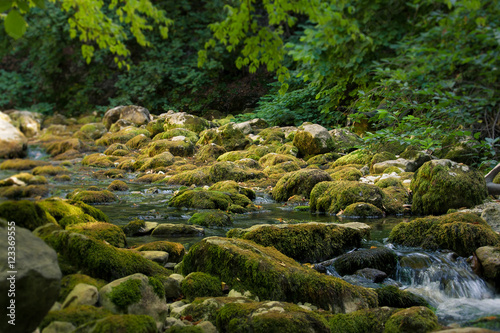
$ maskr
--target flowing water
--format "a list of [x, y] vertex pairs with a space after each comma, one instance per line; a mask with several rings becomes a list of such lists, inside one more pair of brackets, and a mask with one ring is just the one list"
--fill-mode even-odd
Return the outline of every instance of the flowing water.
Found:
[[[396, 251], [400, 259], [400, 263], [396, 275], [391, 277], [402, 288], [424, 297], [435, 308], [441, 323], [461, 323], [487, 316], [500, 314], [500, 296], [472, 271], [465, 258], [458, 257], [451, 252], [428, 252], [415, 248], [401, 248], [385, 242], [394, 225], [410, 219], [403, 217], [389, 217], [381, 219], [355, 220], [369, 224], [372, 228], [371, 240], [366, 241], [362, 246], [386, 246]], [[170, 208], [167, 204], [177, 187], [134, 183], [135, 174], [128, 174], [126, 181], [130, 187], [129, 191], [117, 193], [120, 198], [120, 202], [97, 206], [109, 216], [113, 224], [124, 225], [136, 218], [161, 223], [185, 223], [197, 211], [193, 210]], [[340, 219], [336, 216], [294, 211], [292, 207], [274, 202], [268, 194], [258, 190], [254, 203], [263, 207], [259, 211], [235, 216], [232, 228], [246, 228], [256, 224], [296, 223], [313, 221], [341, 223], [355, 221], [351, 219]], [[105, 189], [113, 179], [97, 179], [92, 176], [98, 169], [83, 167], [78, 164], [70, 166], [72, 181], [67, 183], [50, 181], [51, 195], [63, 197], [68, 193], [76, 189], [84, 189], [92, 185]], [[127, 238], [129, 246], [140, 244], [157, 240], [166, 240], [182, 243], [187, 249], [204, 237], [185, 237], [157, 238], [149, 236]], [[206, 228], [206, 236], [224, 236], [230, 228]], [[47, 159], [42, 149], [30, 149], [30, 159]], [[0, 180], [17, 172], [0, 170]]]

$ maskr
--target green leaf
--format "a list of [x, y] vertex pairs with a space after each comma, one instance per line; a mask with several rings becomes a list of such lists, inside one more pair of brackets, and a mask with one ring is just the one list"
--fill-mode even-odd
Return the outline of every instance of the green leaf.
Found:
[[0, 12], [4, 12], [11, 8], [12, 6], [13, 0], [0, 0]]
[[30, 9], [28, 2], [24, 0], [16, 0], [17, 5], [19, 9], [24, 12], [28, 12]]
[[18, 10], [12, 9], [7, 16], [4, 21], [5, 29], [8, 35], [15, 39], [21, 38], [26, 31], [27, 26], [26, 22], [19, 12]]
[[33, 0], [33, 1], [37, 7], [41, 8], [42, 9], [46, 9], [45, 0]]

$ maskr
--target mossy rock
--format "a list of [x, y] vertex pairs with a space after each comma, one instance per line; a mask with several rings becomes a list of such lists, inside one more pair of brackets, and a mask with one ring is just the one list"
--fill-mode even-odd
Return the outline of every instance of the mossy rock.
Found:
[[234, 162], [247, 157], [248, 153], [247, 151], [229, 151], [221, 155], [217, 158], [217, 161], [221, 162], [224, 161], [229, 161]]
[[77, 285], [82, 283], [94, 286], [99, 289], [108, 283], [103, 280], [95, 279], [87, 275], [81, 274], [71, 274], [64, 276], [61, 280], [61, 288], [58, 299], [58, 302], [62, 303], [74, 288]]
[[34, 231], [37, 227], [42, 226], [48, 223], [57, 224], [56, 220], [48, 213], [38, 203], [25, 200], [19, 201], [7, 201], [0, 204], [0, 217], [8, 221], [14, 221], [17, 227], [18, 226]]
[[464, 207], [468, 208], [482, 203], [484, 199], [488, 197], [484, 176], [479, 172], [465, 165], [458, 164], [449, 160], [435, 160], [424, 163], [415, 174], [410, 187], [413, 193], [412, 212], [416, 214], [427, 215], [432, 214], [437, 215], [446, 213], [450, 209], [456, 209]]
[[433, 250], [440, 249], [449, 249], [464, 257], [471, 255], [478, 248], [484, 246], [497, 246], [500, 242], [500, 236], [481, 218], [475, 214], [457, 212], [437, 217], [431, 216], [423, 218], [419, 218], [409, 222], [404, 222], [400, 223], [394, 227], [389, 236], [389, 241], [401, 245], [413, 247], [420, 247]]
[[76, 327], [78, 327], [95, 320], [104, 318], [113, 315], [110, 311], [105, 309], [101, 307], [97, 307], [86, 305], [79, 305], [79, 306], [67, 308], [63, 310], [51, 311], [46, 315], [38, 327], [42, 330], [53, 322], [55, 321], [68, 322], [72, 324]]
[[397, 254], [393, 251], [384, 247], [377, 247], [379, 248], [361, 249], [344, 254], [336, 258], [333, 264], [334, 268], [341, 276], [354, 274], [358, 270], [365, 268], [373, 268], [384, 272], [389, 275], [396, 271], [398, 260]]
[[495, 331], [499, 331], [500, 329], [500, 315], [494, 315], [488, 316], [473, 320], [466, 323], [463, 326], [471, 327], [475, 327]]
[[395, 313], [386, 321], [384, 333], [424, 333], [438, 330], [442, 327], [438, 323], [438, 318], [429, 308], [421, 306], [417, 306], [401, 310]]
[[395, 312], [399, 311], [399, 309], [393, 309], [386, 307], [379, 307], [379, 308], [359, 310], [351, 313], [345, 314], [325, 315], [331, 332], [340, 333], [384, 333], [385, 323]]
[[336, 312], [354, 311], [362, 308], [373, 307], [377, 305], [376, 295], [373, 291], [360, 287], [353, 286], [340, 279], [330, 276], [322, 275], [312, 269], [305, 267], [271, 247], [264, 247], [251, 241], [233, 238], [208, 237], [193, 246], [184, 258], [180, 266], [181, 273], [185, 275], [195, 271], [201, 271], [216, 276], [236, 290], [248, 290], [261, 299], [295, 302], [308, 302], [319, 307]]
[[292, 161], [287, 161], [289, 162], [285, 162], [274, 165], [268, 166], [263, 170], [264, 173], [268, 175], [283, 175], [286, 173], [300, 170], [301, 168], [297, 163]]
[[140, 315], [125, 314], [121, 315], [112, 315], [96, 321], [87, 324], [84, 331], [91, 333], [106, 333], [110, 332], [129, 333], [157, 333], [157, 328], [155, 320], [151, 316], [145, 315]]
[[26, 185], [44, 185], [48, 183], [46, 177], [39, 175], [40, 176], [35, 176], [29, 173], [21, 173], [12, 176], [8, 178], [1, 180], [0, 181], [0, 187], [16, 185], [19, 185], [19, 181], [20, 181]]
[[144, 220], [138, 219], [134, 219], [124, 226], [121, 227], [126, 236], [130, 237], [138, 234], [143, 230], [146, 228], [146, 223]]
[[385, 213], [379, 208], [369, 203], [363, 202], [354, 203], [346, 207], [340, 215], [344, 217], [357, 218], [381, 218], [385, 216]]
[[88, 150], [90, 148], [83, 142], [77, 138], [69, 139], [46, 144], [44, 145], [47, 152], [49, 154], [52, 156], [55, 156], [66, 152], [70, 150], [75, 150], [80, 152]]
[[325, 171], [330, 174], [332, 180], [358, 181], [363, 175], [360, 170], [354, 167], [345, 167], [341, 166], [333, 169], [329, 169]]
[[352, 181], [327, 181], [316, 184], [311, 192], [310, 199], [311, 212], [325, 212], [335, 214], [344, 209], [351, 204], [359, 202], [367, 202], [383, 210], [383, 200], [384, 194], [381, 189], [373, 185], [365, 184]]
[[300, 166], [305, 166], [305, 163], [301, 160], [291, 155], [272, 153], [270, 153], [265, 155], [259, 159], [259, 163], [263, 168], [270, 166], [276, 165], [285, 162], [290, 162], [288, 161], [294, 162]]
[[87, 214], [83, 214], [75, 215], [68, 215], [64, 217], [60, 220], [58, 222], [61, 227], [65, 229], [70, 226], [78, 224], [95, 222], [99, 222], [91, 216]]
[[284, 143], [286, 139], [285, 140], [285, 135], [283, 131], [279, 128], [273, 127], [271, 128], [266, 128], [259, 132], [258, 135], [264, 145], [271, 144], [280, 143]]
[[214, 143], [225, 148], [227, 151], [244, 149], [249, 143], [250, 145], [250, 140], [244, 135], [242, 131], [234, 126], [234, 123], [229, 123], [216, 129], [211, 129], [204, 131], [200, 134], [200, 138], [197, 144], [200, 145], [206, 145], [212, 143]]
[[107, 190], [97, 191], [81, 191], [75, 190], [67, 195], [67, 198], [73, 200], [77, 201], [81, 201], [85, 203], [100, 204], [113, 202], [118, 201], [118, 197], [113, 193]]
[[400, 215], [404, 213], [405, 209], [404, 205], [408, 203], [409, 196], [408, 192], [405, 188], [398, 186], [390, 186], [382, 189], [383, 193], [384, 191], [383, 205], [385, 212], [389, 215]]
[[114, 167], [114, 163], [117, 159], [117, 157], [108, 156], [100, 153], [96, 153], [88, 155], [87, 155], [81, 160], [82, 165], [103, 168], [109, 168]]
[[140, 171], [155, 170], [160, 168], [164, 168], [170, 166], [174, 163], [175, 159], [174, 155], [172, 155], [169, 151], [165, 151], [150, 158], [143, 158], [139, 159], [132, 164], [132, 168], [135, 170]]
[[106, 155], [120, 156], [124, 156], [126, 155], [131, 151], [129, 147], [124, 144], [120, 143], [115, 143], [111, 145], [104, 151], [105, 156]]
[[201, 209], [217, 209], [226, 210], [232, 202], [228, 194], [216, 191], [208, 191], [199, 189], [201, 190], [185, 190], [180, 192], [169, 200], [169, 206], [176, 207], [181, 207]]
[[401, 178], [391, 177], [386, 177], [388, 178], [383, 178], [376, 181], [375, 184], [377, 186], [383, 189], [389, 187], [395, 186], [398, 187], [403, 188], [403, 185], [400, 179]]
[[199, 162], [209, 162], [217, 160], [217, 158], [225, 153], [226, 153], [226, 149], [224, 147], [214, 144], [216, 143], [213, 143], [202, 146], [195, 155], [195, 159]]
[[217, 312], [216, 322], [219, 332], [244, 332], [267, 333], [292, 332], [302, 333], [311, 332], [325, 333], [330, 332], [325, 319], [319, 314], [313, 311], [307, 310], [297, 305], [283, 302], [275, 302], [228, 303]]
[[203, 118], [199, 117], [183, 112], [167, 114], [166, 113], [165, 117], [160, 117], [164, 119], [164, 130], [166, 131], [177, 128], [182, 128], [198, 133], [210, 127], [210, 122]]
[[177, 263], [181, 261], [185, 254], [185, 247], [180, 243], [173, 242], [167, 241], [156, 241], [141, 245], [133, 249], [140, 251], [163, 251], [169, 253], [169, 262], [173, 262]]
[[148, 184], [162, 181], [163, 180], [167, 177], [165, 176], [167, 175], [158, 173], [159, 174], [152, 173], [148, 174], [145, 174], [136, 179], [135, 178], [135, 183], [146, 183]]
[[387, 151], [383, 151], [383, 152], [378, 153], [373, 156], [370, 162], [370, 172], [373, 173], [374, 173], [373, 166], [374, 164], [390, 160], [395, 160], [397, 159], [396, 155], [392, 153]]
[[183, 136], [187, 138], [192, 144], [195, 144], [199, 139], [198, 135], [194, 132], [183, 128], [178, 128], [174, 129], [171, 129], [166, 131], [162, 133], [156, 134], [153, 139], [153, 141], [168, 139], [171, 139], [175, 137]]
[[151, 141], [151, 139], [147, 136], [143, 134], [139, 134], [126, 142], [125, 145], [131, 149], [141, 149], [147, 146], [148, 146]]
[[156, 237], [186, 237], [184, 236], [192, 237], [196, 237], [205, 235], [205, 231], [202, 227], [188, 224], [176, 223], [161, 223], [152, 231], [151, 236]]
[[146, 129], [150, 132], [152, 138], [153, 137], [154, 137], [163, 132], [164, 132], [164, 119], [160, 118], [158, 118], [151, 121], [146, 125]]
[[68, 173], [69, 171], [67, 168], [59, 166], [45, 165], [47, 166], [41, 166], [35, 167], [32, 171], [33, 175], [48, 175], [52, 176], [62, 174]]
[[308, 199], [311, 192], [315, 185], [321, 182], [331, 180], [331, 177], [325, 171], [314, 169], [304, 169], [285, 174], [278, 182], [272, 192], [273, 199], [277, 201], [285, 201], [293, 195], [301, 195]]
[[333, 162], [339, 158], [340, 158], [340, 155], [336, 153], [330, 152], [332, 153], [328, 153], [317, 155], [308, 159], [307, 162], [308, 165], [326, 165]]
[[0, 169], [3, 170], [29, 170], [39, 166], [43, 166], [50, 165], [50, 162], [43, 161], [39, 160], [19, 159], [7, 159], [0, 164]]
[[210, 167], [210, 178], [214, 183], [225, 180], [232, 180], [238, 182], [242, 182], [254, 179], [264, 178], [265, 176], [263, 172], [258, 170], [253, 169], [238, 165], [233, 162], [217, 162]]
[[129, 187], [124, 181], [118, 180], [113, 180], [107, 188], [108, 191], [126, 191], [130, 188]]
[[100, 138], [105, 134], [107, 133], [107, 129], [106, 128], [102, 123], [98, 123], [90, 122], [91, 123], [86, 123], [72, 136], [83, 140], [96, 140]]
[[176, 156], [187, 157], [193, 155], [195, 151], [195, 147], [193, 143], [184, 137], [174, 137], [173, 139], [152, 141], [145, 149], [144, 147], [144, 153], [150, 157], [154, 156], [167, 151]]
[[115, 143], [121, 143], [125, 144], [134, 137], [142, 134], [150, 138], [151, 134], [148, 130], [139, 128], [133, 126], [129, 126], [122, 129], [117, 132], [112, 133], [110, 132], [104, 135], [99, 139], [95, 141], [96, 145], [103, 146], [109, 146]]
[[327, 130], [323, 127], [319, 125], [315, 124], [303, 124], [295, 134], [293, 140], [293, 145], [298, 148], [299, 155], [308, 158], [315, 155], [320, 154], [326, 153], [334, 151], [335, 147], [334, 142], [331, 136]]
[[80, 201], [65, 200], [60, 198], [54, 197], [37, 202], [42, 207], [59, 222], [66, 216], [78, 216], [84, 214], [88, 215], [97, 221], [106, 222], [110, 222], [108, 216], [101, 211], [97, 208], [88, 205]]
[[197, 213], [195, 213], [188, 221], [189, 224], [193, 224], [202, 226], [207, 227], [224, 227], [231, 226], [233, 223], [231, 216], [223, 211], [218, 210], [216, 211]]
[[221, 281], [218, 277], [212, 276], [206, 273], [200, 272], [192, 272], [183, 279], [181, 283], [181, 289], [183, 294], [188, 301], [192, 301], [198, 297], [213, 297], [222, 296], [222, 285]]
[[361, 246], [361, 242], [364, 236], [364, 232], [358, 229], [335, 224], [327, 223], [310, 222], [299, 224], [288, 224], [270, 225], [264, 224], [256, 225], [246, 229], [232, 229], [227, 233], [227, 237], [235, 237], [252, 241], [263, 246], [273, 246], [279, 251], [289, 257], [301, 262], [318, 262], [324, 260], [343, 254], [346, 250]]
[[16, 200], [26, 198], [39, 198], [48, 196], [50, 192], [47, 185], [29, 185], [25, 186], [14, 186], [0, 187], [0, 197], [4, 197], [10, 200]]
[[124, 249], [120, 249], [90, 237], [76, 233], [71, 233], [67, 231], [58, 231], [50, 233], [43, 238], [49, 245], [55, 249], [63, 260], [80, 270], [84, 274], [103, 280], [110, 281], [136, 273], [142, 273], [149, 276], [165, 274], [168, 275], [168, 270], [132, 251]]
[[352, 132], [347, 128], [337, 128], [339, 129], [334, 129], [329, 132], [332, 137], [334, 145], [337, 151], [345, 153], [349, 153], [356, 149], [356, 147], [362, 146], [364, 142], [363, 139], [356, 134]]
[[275, 152], [278, 154], [286, 154], [291, 155], [296, 157], [299, 153], [299, 151], [297, 147], [296, 147], [291, 143], [285, 143], [285, 144], [279, 147]]
[[200, 186], [207, 185], [212, 183], [210, 175], [210, 166], [202, 167], [194, 170], [185, 171], [168, 178], [166, 178], [162, 181], [169, 185], [182, 185], [189, 186], [193, 185]]
[[230, 180], [226, 180], [228, 181], [221, 181], [214, 184], [208, 189], [214, 191], [226, 192], [245, 195], [247, 197], [251, 200], [255, 200], [256, 196], [255, 192], [252, 189], [240, 186], [239, 184], [234, 181]]
[[401, 290], [394, 286], [382, 286], [384, 287], [374, 289], [377, 294], [378, 298], [379, 306], [386, 306], [394, 308], [408, 308], [414, 306], [424, 306], [429, 307], [429, 303], [423, 298], [410, 292], [405, 290]]
[[89, 222], [87, 223], [82, 223], [69, 226], [65, 228], [70, 232], [74, 232], [89, 236], [99, 240], [105, 241], [111, 245], [121, 248], [125, 247], [127, 245], [126, 238], [125, 234], [121, 228], [115, 225], [109, 223], [101, 222]]
[[373, 157], [373, 154], [366, 150], [364, 150], [358, 149], [346, 155], [341, 157], [335, 161], [332, 165], [332, 167], [335, 167], [350, 164], [357, 164], [366, 165], [370, 163]]

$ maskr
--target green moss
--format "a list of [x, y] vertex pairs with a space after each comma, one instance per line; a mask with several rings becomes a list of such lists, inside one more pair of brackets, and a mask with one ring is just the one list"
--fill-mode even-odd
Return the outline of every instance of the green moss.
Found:
[[447, 160], [434, 160], [425, 163], [419, 168], [412, 181], [411, 185], [411, 189], [413, 193], [412, 212], [416, 214], [426, 215], [431, 214], [444, 214], [451, 208], [472, 207], [481, 203], [488, 196], [484, 178], [481, 173], [466, 166], [457, 164]]
[[377, 302], [375, 293], [365, 288], [353, 286], [342, 280], [331, 276], [323, 275], [309, 268], [305, 267], [271, 247], [264, 247], [251, 241], [232, 238], [208, 237], [191, 247], [180, 267], [182, 274], [186, 275], [195, 271], [201, 271], [218, 277], [233, 288], [239, 290], [248, 290], [261, 299], [295, 302], [308, 302], [319, 307], [337, 312], [346, 311], [346, 305], [352, 311], [360, 308], [376, 306]]
[[237, 182], [230, 180], [226, 180], [228, 181], [221, 181], [214, 184], [209, 188], [209, 190], [216, 191], [233, 193], [245, 195], [247, 197], [251, 200], [255, 199], [256, 198], [256, 194], [255, 193], [252, 189], [240, 186]]
[[159, 278], [155, 277], [148, 277], [148, 283], [152, 288], [155, 294], [161, 299], [165, 298], [165, 288], [163, 284]]
[[135, 235], [145, 228], [146, 225], [144, 220], [139, 219], [135, 219], [131, 221], [126, 225], [121, 227], [126, 236], [130, 237]]
[[75, 233], [70, 233], [66, 231], [60, 231], [51, 233], [43, 238], [48, 244], [56, 250], [63, 260], [80, 270], [84, 274], [94, 277], [110, 281], [136, 273], [142, 273], [146, 275], [151, 276], [158, 274], [168, 274], [168, 270], [132, 251], [117, 248], [90, 237]]
[[341, 216], [349, 217], [354, 218], [380, 218], [385, 216], [384, 211], [373, 205], [368, 203], [363, 202], [361, 203], [354, 203], [346, 207], [342, 213]]
[[81, 283], [90, 285], [94, 286], [99, 289], [108, 283], [103, 280], [95, 279], [87, 275], [81, 274], [71, 274], [64, 276], [61, 280], [61, 288], [59, 293], [58, 302], [62, 303], [73, 289], [77, 285]]
[[187, 139], [182, 140], [161, 140], [153, 141], [144, 149], [144, 153], [149, 156], [152, 157], [168, 150], [172, 155], [177, 156], [185, 157], [194, 155], [195, 147], [193, 143]]
[[363, 233], [353, 228], [344, 227], [333, 224], [310, 222], [312, 223], [281, 225], [258, 225], [245, 229], [232, 229], [227, 233], [227, 237], [236, 237], [253, 241], [263, 246], [273, 246], [282, 253], [298, 261], [305, 262], [317, 262], [337, 256], [345, 252], [345, 250], [360, 246], [363, 238]]
[[399, 178], [391, 177], [387, 177], [389, 178], [384, 178], [379, 180], [375, 182], [375, 185], [383, 189], [388, 187], [395, 186], [402, 188], [403, 188], [403, 185], [400, 179]]
[[385, 328], [385, 323], [391, 315], [400, 310], [398, 309], [392, 309], [385, 307], [384, 308], [380, 308], [359, 310], [348, 314], [327, 315], [328, 325], [331, 331], [337, 333], [383, 333]]
[[115, 162], [117, 158], [115, 157], [109, 156], [99, 153], [95, 153], [93, 154], [87, 155], [81, 160], [82, 165], [95, 167], [106, 168], [114, 167], [114, 162]]
[[83, 223], [72, 225], [67, 226], [65, 229], [71, 232], [75, 232], [92, 237], [99, 240], [105, 241], [111, 245], [122, 248], [126, 246], [126, 238], [125, 234], [120, 227], [109, 223], [101, 222], [86, 222], [88, 223]]
[[75, 190], [67, 195], [67, 198], [73, 200], [77, 201], [81, 201], [85, 203], [91, 203], [96, 204], [113, 202], [118, 201], [118, 197], [113, 193], [107, 190], [97, 191], [81, 191]]
[[307, 198], [309, 198], [311, 191], [317, 183], [325, 181], [331, 180], [330, 176], [325, 172], [321, 170], [309, 169], [305, 169], [288, 173], [279, 180], [272, 192], [273, 199], [277, 201], [286, 201], [290, 197], [294, 195], [301, 195]]
[[293, 208], [295, 209], [293, 210], [298, 211], [308, 211], [310, 210], [310, 206], [297, 206]]
[[204, 130], [210, 126], [209, 122], [206, 119], [192, 115], [184, 113], [179, 113], [172, 118], [166, 117], [164, 121], [164, 130], [166, 131], [170, 129], [180, 128], [184, 128], [188, 130], [192, 131], [196, 133], [199, 133]]
[[252, 179], [264, 178], [265, 176], [263, 172], [236, 164], [233, 162], [217, 162], [210, 167], [210, 178], [214, 183], [225, 180], [232, 180], [238, 182], [243, 182]]
[[248, 154], [247, 151], [230, 151], [220, 155], [217, 159], [217, 161], [221, 162], [222, 161], [229, 161], [234, 162], [247, 157]]
[[356, 272], [358, 269], [369, 268], [377, 269], [386, 273], [389, 275], [395, 271], [397, 266], [398, 260], [397, 254], [393, 251], [384, 247], [378, 247], [380, 248], [361, 249], [344, 254], [338, 257], [333, 264], [334, 268], [341, 276], [350, 275]]
[[127, 191], [129, 188], [127, 184], [123, 181], [119, 180], [115, 180], [111, 182], [112, 183], [108, 186], [107, 190], [112, 191]]
[[263, 171], [265, 174], [270, 175], [282, 175], [289, 172], [297, 171], [301, 169], [299, 165], [296, 162], [290, 161], [286, 162], [285, 162], [270, 166], [267, 166]]
[[177, 128], [175, 129], [171, 129], [166, 131], [162, 133], [157, 134], [153, 139], [153, 141], [168, 139], [179, 136], [183, 136], [187, 138], [192, 144], [196, 143], [199, 139], [198, 135], [194, 132], [183, 128]]
[[233, 223], [231, 216], [219, 210], [215, 211], [199, 213], [195, 213], [188, 221], [189, 224], [193, 224], [208, 227], [226, 227], [232, 225]]
[[[299, 152], [297, 147], [296, 147], [291, 143], [285, 143], [285, 144], [279, 147], [276, 151], [276, 153], [281, 154], [286, 154], [294, 156], [297, 156]], [[293, 138], [292, 139], [293, 141]]]
[[305, 165], [305, 163], [297, 158], [293, 156], [284, 154], [269, 153], [259, 159], [259, 163], [262, 167], [266, 167], [271, 166], [285, 162], [290, 162], [288, 161], [294, 162], [299, 165]]
[[83, 214], [75, 215], [69, 215], [65, 216], [59, 221], [58, 222], [61, 227], [66, 229], [69, 226], [83, 223], [94, 222], [98, 222], [91, 216], [87, 214]]
[[49, 143], [44, 145], [48, 154], [55, 156], [66, 152], [70, 150], [83, 151], [88, 150], [89, 147], [85, 144], [78, 138], [73, 138], [71, 139]]
[[373, 157], [373, 156], [369, 151], [365, 150], [358, 149], [346, 155], [341, 157], [335, 161], [332, 165], [334, 167], [350, 164], [358, 164], [365, 165], [370, 163]]
[[483, 220], [475, 214], [457, 212], [438, 217], [429, 217], [416, 219], [410, 222], [402, 222], [394, 227], [389, 236], [389, 241], [398, 244], [406, 246], [421, 247], [428, 249], [449, 249], [462, 256], [466, 257], [472, 254], [477, 248], [490, 245], [495, 246], [500, 243], [500, 236], [492, 230], [490, 226]]
[[383, 152], [378, 153], [373, 156], [370, 162], [370, 172], [373, 173], [373, 166], [374, 164], [390, 160], [395, 160], [397, 159], [396, 155], [392, 153], [387, 151], [383, 151]]
[[14, 186], [0, 187], [0, 197], [4, 197], [10, 200], [16, 200], [24, 198], [39, 198], [44, 197], [49, 195], [49, 188], [45, 185], [29, 185], [27, 186]]
[[437, 321], [436, 315], [428, 308], [419, 306], [421, 307], [413, 307], [396, 312], [386, 321], [384, 333], [424, 333], [437, 330], [441, 328]]
[[263, 144], [281, 143], [285, 142], [285, 135], [283, 131], [279, 128], [267, 128], [265, 129], [264, 129], [258, 133], [259, 137], [263, 140]]
[[379, 288], [375, 289], [376, 294], [377, 292], [379, 306], [386, 306], [396, 308], [408, 308], [414, 306], [424, 306], [429, 307], [428, 302], [423, 298], [408, 291], [402, 290], [394, 286], [386, 286]]
[[181, 285], [182, 294], [186, 297], [187, 300], [191, 301], [198, 297], [213, 297], [222, 296], [222, 287], [221, 280], [218, 278], [202, 272], [194, 272], [189, 274], [182, 280]]
[[333, 181], [334, 180], [358, 181], [362, 176], [363, 176], [360, 170], [354, 167], [345, 167], [341, 166], [333, 169], [326, 170], [330, 175]]
[[96, 219], [97, 221], [106, 222], [110, 223], [109, 217], [99, 209], [84, 203], [85, 202], [79, 201], [70, 200], [69, 202], [70, 204], [79, 208], [83, 210], [84, 213], [89, 215]]
[[114, 133], [108, 132], [99, 139], [95, 141], [96, 145], [105, 146], [109, 146], [115, 143], [122, 143], [124, 144], [136, 136], [137, 136], [142, 134], [150, 138], [151, 134], [148, 130], [135, 127], [132, 126], [121, 129], [120, 131]]
[[85, 123], [80, 129], [80, 130], [73, 135], [73, 137], [80, 138], [83, 140], [94, 140], [98, 139], [104, 135], [107, 131], [106, 127], [102, 124], [100, 123], [96, 123], [88, 122], [90, 123]]
[[108, 296], [112, 303], [116, 305], [121, 311], [126, 312], [128, 307], [129, 306], [138, 302], [141, 300], [142, 294], [141, 290], [142, 284], [141, 280], [135, 279], [128, 279], [120, 284], [112, 288], [112, 289]]
[[250, 140], [246, 138], [242, 131], [234, 127], [234, 123], [229, 123], [216, 129], [212, 129], [206, 130], [200, 133], [200, 138], [197, 144], [200, 145], [206, 145], [212, 143], [214, 143], [225, 148], [227, 151], [244, 149], [250, 142]]
[[94, 326], [90, 333], [107, 333], [111, 332], [124, 333], [157, 333], [157, 328], [155, 320], [151, 317], [146, 315], [127, 315], [113, 315], [97, 321], [93, 324]]
[[307, 160], [307, 164], [312, 165], [325, 165], [329, 163], [333, 162], [339, 158], [340, 158], [340, 155], [336, 153], [327, 153], [325, 154], [317, 155]]
[[195, 185], [200, 186], [207, 185], [212, 183], [210, 175], [210, 167], [203, 167], [193, 170], [185, 171], [168, 178], [165, 178], [163, 182], [167, 183], [169, 185], [183, 185], [188, 186]]
[[404, 172], [402, 169], [396, 166], [392, 166], [385, 168], [383, 171], [383, 173], [388, 174], [395, 173], [399, 175], [400, 174]]
[[32, 231], [38, 227], [50, 223], [57, 224], [56, 220], [38, 204], [30, 201], [23, 200], [21, 201], [8, 201], [0, 204], [0, 216], [8, 221], [14, 221], [18, 227], [26, 228]]
[[101, 319], [113, 315], [110, 311], [103, 308], [98, 308], [93, 306], [83, 305], [78, 306], [69, 308], [63, 310], [55, 311], [51, 311], [46, 315], [38, 327], [42, 330], [46, 327], [51, 323], [55, 321], [69, 322], [78, 327], [84, 324], [92, 321], [97, 319]]
[[125, 145], [131, 149], [141, 149], [147, 146], [151, 141], [151, 139], [147, 136], [143, 134], [141, 134], [132, 138], [125, 143]]
[[464, 326], [471, 327], [476, 327], [490, 330], [495, 331], [499, 331], [500, 329], [500, 315], [493, 315], [481, 318], [471, 321], [467, 322]]
[[146, 126], [146, 128], [150, 133], [152, 137], [153, 137], [163, 132], [164, 132], [164, 119], [160, 118], [150, 121]]
[[398, 186], [390, 186], [382, 189], [385, 194], [383, 200], [383, 206], [387, 214], [392, 215], [399, 215], [404, 213], [404, 205], [408, 203], [408, 192], [405, 188]]
[[0, 169], [3, 170], [29, 170], [39, 166], [43, 166], [50, 165], [50, 163], [45, 161], [38, 160], [20, 159], [7, 159], [0, 164]]
[[334, 150], [335, 146], [332, 138], [329, 138], [324, 141], [319, 138], [314, 138], [312, 134], [306, 131], [299, 130], [295, 134], [293, 140], [293, 145], [298, 148], [299, 154], [307, 159], [315, 155], [330, 152]]
[[54, 181], [64, 182], [68, 182], [71, 181], [71, 177], [68, 175], [58, 175], [54, 176]]
[[68, 173], [69, 171], [67, 168], [59, 166], [45, 165], [47, 166], [41, 166], [35, 167], [32, 171], [33, 175], [50, 175], [52, 176], [60, 174]]
[[213, 144], [208, 144], [201, 147], [195, 157], [198, 162], [208, 162], [218, 160], [216, 159], [227, 151], [224, 147], [211, 143]]
[[130, 152], [130, 148], [124, 144], [120, 143], [115, 143], [111, 145], [104, 151], [105, 156], [106, 155], [120, 156], [124, 156], [126, 155]]
[[365, 202], [370, 203], [383, 210], [383, 200], [384, 194], [381, 189], [373, 185], [366, 184], [350, 181], [335, 181], [327, 182], [317, 183], [311, 192], [310, 199], [311, 212], [319, 211], [320, 212], [337, 213], [341, 210], [345, 209], [348, 205], [359, 202]]
[[156, 242], [146, 243], [134, 249], [140, 251], [163, 251], [169, 253], [169, 262], [173, 262], [177, 263], [181, 261], [185, 254], [185, 249], [182, 244], [168, 241], [154, 241]]
[[170, 166], [174, 163], [175, 159], [173, 155], [170, 152], [166, 151], [158, 154], [151, 158], [140, 158], [132, 164], [132, 169], [140, 171], [155, 170], [166, 167]]

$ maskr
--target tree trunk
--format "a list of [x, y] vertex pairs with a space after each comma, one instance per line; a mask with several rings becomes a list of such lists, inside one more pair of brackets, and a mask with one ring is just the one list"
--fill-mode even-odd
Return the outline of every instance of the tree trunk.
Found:
[[485, 175], [485, 179], [488, 192], [491, 195], [500, 195], [500, 184], [493, 183], [493, 180], [495, 177], [500, 171], [500, 163], [499, 163], [487, 174]]

